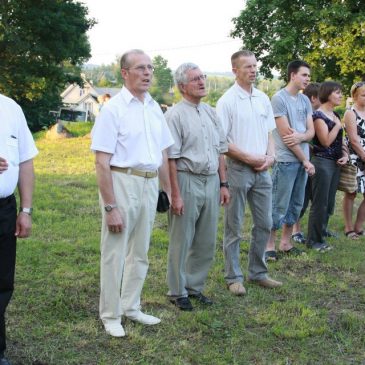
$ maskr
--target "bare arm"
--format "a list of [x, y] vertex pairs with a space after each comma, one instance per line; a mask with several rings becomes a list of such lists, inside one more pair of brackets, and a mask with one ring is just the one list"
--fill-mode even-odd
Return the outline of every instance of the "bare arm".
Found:
[[365, 161], [365, 152], [360, 142], [360, 137], [358, 136], [357, 129], [356, 118], [354, 113], [355, 112], [347, 110], [344, 116], [344, 120], [347, 134], [352, 148], [359, 157], [361, 160]]
[[163, 162], [159, 169], [159, 175], [160, 183], [162, 190], [166, 192], [168, 196], [170, 201], [171, 201], [171, 187], [169, 173], [169, 164], [166, 150], [165, 149], [162, 153], [163, 157]]
[[[282, 137], [283, 141], [288, 147], [299, 144], [303, 142], [307, 142], [311, 141], [314, 136], [315, 132], [313, 122], [312, 116], [308, 114], [307, 118], [306, 127], [306, 132], [304, 133], [300, 133], [296, 131], [297, 130], [291, 128], [287, 119], [285, 116], [279, 117], [276, 119], [283, 118], [286, 120], [286, 126], [284, 126], [284, 134], [280, 136]], [[282, 120], [281, 123], [283, 123]]]
[[[116, 202], [114, 192], [111, 172], [110, 167], [110, 161], [112, 154], [96, 151], [96, 171], [97, 181], [102, 198], [105, 205], [110, 204], [115, 204]], [[108, 212], [105, 213], [107, 226], [111, 232], [118, 233], [122, 231], [125, 226], [123, 220], [121, 213], [117, 207]]]
[[[219, 157], [219, 164], [218, 171], [219, 177], [221, 182], [225, 182], [227, 181], [226, 170], [226, 166], [224, 156], [222, 153]], [[228, 188], [223, 186], [224, 187], [220, 187], [220, 204], [223, 205], [228, 205], [230, 200], [230, 196]]]
[[251, 166], [253, 168], [262, 166], [265, 162], [265, 155], [254, 154], [250, 154], [238, 148], [235, 144], [229, 142], [228, 147], [228, 151], [226, 154], [227, 156]]
[[290, 127], [288, 120], [285, 116], [275, 118], [275, 120], [278, 132], [280, 136], [285, 144], [294, 154], [300, 162], [302, 162], [305, 169], [310, 176], [315, 173], [315, 168], [310, 162], [305, 155], [300, 146], [300, 142], [308, 141], [312, 139], [314, 135], [314, 129], [312, 117], [308, 115], [307, 122], [307, 129], [306, 133], [299, 133]]
[[181, 197], [180, 190], [177, 177], [177, 171], [176, 160], [174, 159], [169, 159], [169, 171], [171, 186], [171, 209], [173, 214], [180, 215], [184, 214], [184, 203]]
[[274, 142], [271, 131], [268, 135], [268, 145], [265, 157], [265, 162], [262, 166], [258, 167], [255, 168], [255, 171], [259, 171], [258, 172], [267, 170], [274, 164], [275, 160], [275, 146]]
[[[20, 207], [32, 208], [32, 198], [34, 186], [34, 174], [33, 159], [20, 163], [19, 168], [19, 173], [18, 188], [20, 199]], [[16, 230], [15, 235], [20, 238], [28, 237], [31, 233], [32, 222], [29, 214], [22, 212], [20, 212], [17, 217], [16, 224]]]
[[314, 125], [315, 129], [315, 133], [321, 144], [323, 146], [327, 148], [334, 142], [338, 134], [338, 133], [342, 127], [340, 120], [336, 117], [335, 120], [335, 125], [330, 132], [327, 125], [321, 118], [316, 119]]

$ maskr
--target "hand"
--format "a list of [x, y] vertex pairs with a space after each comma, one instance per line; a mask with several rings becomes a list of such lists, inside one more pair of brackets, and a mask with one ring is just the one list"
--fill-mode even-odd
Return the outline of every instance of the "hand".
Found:
[[307, 160], [305, 160], [302, 162], [306, 172], [307, 172], [309, 176], [313, 176], [315, 173], [315, 168], [313, 164], [309, 161]]
[[184, 203], [180, 196], [176, 197], [172, 196], [171, 201], [171, 206], [170, 208], [173, 214], [178, 215], [183, 215], [184, 213]]
[[229, 190], [228, 188], [223, 186], [223, 187], [220, 188], [220, 203], [223, 207], [223, 205], [228, 205], [230, 201], [230, 195]]
[[22, 212], [21, 211], [18, 215], [16, 222], [16, 228], [15, 235], [19, 238], [25, 238], [30, 236], [31, 232], [32, 224], [31, 217], [29, 214]]
[[282, 137], [282, 139], [285, 145], [289, 147], [292, 147], [302, 142], [302, 134], [297, 132], [295, 129], [291, 128], [289, 128], [289, 131], [290, 133]]
[[342, 124], [340, 119], [336, 116], [335, 115], [334, 121], [336, 126], [339, 127], [340, 130], [342, 128]]
[[105, 213], [106, 219], [106, 223], [110, 232], [115, 233], [121, 233], [125, 226], [122, 216], [118, 208], [115, 208], [110, 211]]
[[275, 160], [273, 156], [267, 155], [266, 154], [264, 164], [258, 167], [255, 167], [254, 170], [258, 172], [266, 171], [267, 170], [274, 164]]
[[336, 161], [337, 163], [337, 164], [341, 166], [346, 164], [348, 160], [348, 156], [344, 156], [342, 157]]
[[0, 174], [7, 170], [8, 168], [8, 164], [6, 160], [4, 158], [0, 157]]

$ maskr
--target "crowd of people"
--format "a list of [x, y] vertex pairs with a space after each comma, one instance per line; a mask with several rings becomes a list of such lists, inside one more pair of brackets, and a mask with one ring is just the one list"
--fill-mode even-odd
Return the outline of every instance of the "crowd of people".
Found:
[[[251, 209], [252, 225], [247, 270], [247, 281], [265, 288], [277, 288], [284, 284], [268, 276], [268, 263], [284, 255], [300, 256], [305, 252], [296, 243], [306, 244], [309, 249], [325, 252], [331, 249], [325, 238], [336, 234], [328, 230], [329, 219], [334, 210], [336, 192], [345, 166], [350, 167], [345, 177], [356, 182], [352, 188], [346, 185], [343, 203], [345, 235], [352, 240], [364, 235], [365, 201], [365, 82], [355, 83], [351, 89], [354, 105], [344, 114], [344, 127], [335, 109], [342, 101], [342, 86], [336, 82], [310, 83], [310, 67], [306, 62], [298, 60], [288, 63], [287, 85], [271, 98], [254, 86], [257, 76], [257, 61], [253, 52], [246, 50], [235, 52], [231, 58], [235, 82], [218, 101], [216, 110], [200, 100], [206, 95], [205, 76], [197, 64], [184, 63], [175, 71], [175, 81], [183, 99], [164, 114], [148, 92], [153, 76], [153, 67], [150, 57], [142, 51], [136, 49], [123, 54], [120, 63], [124, 85], [121, 91], [103, 106], [93, 128], [91, 148], [95, 153], [97, 179], [102, 217], [99, 315], [107, 333], [115, 337], [126, 336], [121, 321], [122, 316], [146, 325], [157, 325], [161, 319], [141, 311], [141, 294], [148, 267], [148, 249], [156, 211], [159, 187], [166, 192], [171, 205], [168, 215], [169, 244], [167, 260], [167, 298], [180, 310], [191, 311], [196, 303], [212, 306], [213, 300], [202, 293], [214, 257], [220, 206], [224, 206], [224, 276], [228, 291], [237, 296], [245, 295], [244, 276], [240, 260], [240, 248], [246, 205]], [[0, 365], [10, 365], [5, 356], [5, 311], [13, 292], [16, 238], [27, 237], [31, 230], [32, 196], [34, 176], [32, 160], [37, 151], [20, 107], [13, 100], [0, 95], [0, 189]], [[311, 200], [306, 238], [301, 228], [300, 220], [308, 205]], [[354, 200], [358, 192], [364, 195], [353, 224]], [[17, 215], [14, 193], [17, 184], [19, 189], [20, 209]], [[276, 249], [276, 239], [279, 228], [282, 232]]]

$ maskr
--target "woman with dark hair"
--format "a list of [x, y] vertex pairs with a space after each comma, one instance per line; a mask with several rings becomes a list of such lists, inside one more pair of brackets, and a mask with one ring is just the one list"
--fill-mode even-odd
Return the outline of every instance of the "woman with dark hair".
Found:
[[[345, 126], [348, 140], [350, 156], [350, 162], [357, 167], [357, 178], [358, 188], [356, 192], [344, 194], [343, 204], [343, 208], [345, 224], [345, 235], [350, 238], [357, 239], [359, 235], [365, 235], [363, 228], [362, 229], [365, 219], [365, 82], [358, 82], [353, 85], [351, 89], [351, 95], [354, 103], [351, 109], [346, 111], [344, 118]], [[362, 194], [364, 198], [359, 207], [357, 213], [355, 224], [352, 223], [352, 215], [354, 202], [357, 192], [358, 192]]]
[[340, 166], [345, 164], [348, 159], [348, 155], [346, 151], [346, 147], [343, 148], [343, 131], [340, 118], [338, 114], [333, 110], [336, 106], [340, 105], [342, 98], [341, 84], [331, 81], [326, 81], [321, 84], [318, 95], [321, 104], [318, 110], [313, 113], [313, 119], [315, 131], [315, 136], [313, 140], [313, 145], [312, 164], [315, 166], [316, 172], [312, 179], [312, 203], [309, 216], [307, 243], [308, 247], [321, 252], [331, 249], [326, 243], [324, 239], [329, 217], [333, 213], [335, 205], [335, 197], [340, 175]]

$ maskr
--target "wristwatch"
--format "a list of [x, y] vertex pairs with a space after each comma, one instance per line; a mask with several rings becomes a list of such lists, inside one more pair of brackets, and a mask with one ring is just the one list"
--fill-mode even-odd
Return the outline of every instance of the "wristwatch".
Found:
[[28, 214], [28, 215], [32, 215], [33, 209], [33, 208], [20, 207], [19, 212], [20, 213], [22, 212]]
[[112, 210], [113, 209], [117, 207], [117, 205], [115, 204], [108, 204], [104, 206], [105, 211], [107, 212], [111, 212]]
[[225, 182], [220, 182], [220, 187], [224, 187], [229, 188], [229, 184], [228, 181], [223, 181]]

